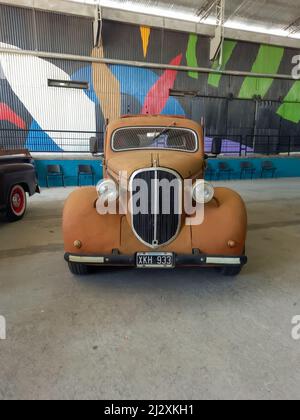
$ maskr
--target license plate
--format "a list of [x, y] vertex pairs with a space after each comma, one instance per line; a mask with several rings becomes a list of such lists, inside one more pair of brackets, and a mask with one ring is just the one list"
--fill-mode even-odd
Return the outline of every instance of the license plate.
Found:
[[136, 263], [138, 268], [174, 268], [175, 263], [174, 254], [172, 253], [158, 253], [152, 252], [154, 253], [138, 253], [137, 255], [137, 259]]

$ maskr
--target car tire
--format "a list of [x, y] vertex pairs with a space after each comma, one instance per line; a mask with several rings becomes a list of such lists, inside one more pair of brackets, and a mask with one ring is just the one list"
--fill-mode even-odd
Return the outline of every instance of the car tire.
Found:
[[21, 220], [24, 216], [26, 212], [27, 206], [27, 201], [26, 192], [22, 186], [20, 185], [16, 185], [11, 188], [8, 198], [7, 206], [6, 219], [9, 222], [15, 222]]
[[[243, 268], [243, 265], [239, 265], [241, 266], [229, 266], [221, 268], [221, 270], [220, 271], [223, 276], [228, 277], [237, 277], [241, 272]], [[245, 247], [242, 255], [245, 256], [246, 254], [246, 249]]]
[[73, 275], [80, 276], [87, 275], [91, 273], [91, 267], [83, 264], [78, 263], [68, 262], [68, 266], [70, 271]]
[[242, 270], [242, 266], [231, 266], [233, 267], [228, 266], [230, 267], [225, 267], [221, 269], [221, 274], [226, 277], [234, 277], [238, 276], [241, 272]]

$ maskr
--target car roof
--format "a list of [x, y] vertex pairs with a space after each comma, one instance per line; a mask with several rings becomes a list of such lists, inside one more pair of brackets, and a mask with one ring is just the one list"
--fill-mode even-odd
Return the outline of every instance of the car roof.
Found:
[[173, 115], [126, 115], [109, 123], [107, 128], [109, 137], [116, 129], [124, 127], [141, 126], [152, 126], [165, 127], [165, 126], [185, 128], [195, 130], [198, 134], [202, 134], [202, 129], [201, 125], [194, 121], [181, 116]]

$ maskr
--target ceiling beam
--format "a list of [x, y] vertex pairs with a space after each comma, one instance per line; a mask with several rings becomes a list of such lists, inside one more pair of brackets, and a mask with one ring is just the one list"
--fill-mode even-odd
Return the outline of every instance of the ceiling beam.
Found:
[[58, 13], [89, 17], [91, 18], [95, 16], [95, 6], [82, 3], [78, 3], [66, 0], [0, 0], [0, 4], [2, 4], [19, 7], [30, 8], [34, 8], [38, 10], [54, 12]]
[[[121, 22], [148, 26], [184, 32], [191, 32], [206, 36], [213, 37], [215, 30], [215, 26], [202, 23], [189, 22], [181, 20], [125, 11], [103, 7], [102, 19], [112, 20]], [[0, 4], [29, 8], [33, 8], [40, 10], [86, 17], [95, 19], [97, 8], [93, 5], [83, 4], [65, 0], [0, 0]], [[248, 31], [225, 28], [225, 38], [240, 41], [268, 44], [272, 45], [299, 49], [300, 40], [291, 38]]]
[[[191, 32], [206, 36], [213, 37], [215, 33], [215, 26], [202, 23], [198, 23], [190, 22], [174, 19], [135, 13], [133, 12], [123, 11], [114, 9], [104, 8], [103, 11], [103, 19], [107, 19], [135, 24], [162, 28], [184, 32]], [[230, 39], [255, 43], [272, 45], [299, 49], [300, 40], [296, 39], [249, 31], [226, 28], [225, 26], [225, 38]]]

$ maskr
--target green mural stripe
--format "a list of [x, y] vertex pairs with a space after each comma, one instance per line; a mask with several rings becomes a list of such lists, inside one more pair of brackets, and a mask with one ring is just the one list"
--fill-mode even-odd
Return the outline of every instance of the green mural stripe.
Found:
[[299, 123], [300, 121], [300, 81], [296, 81], [285, 98], [284, 101], [289, 102], [287, 103], [283, 103], [279, 108], [277, 112], [278, 115], [287, 120], [295, 123]]
[[[261, 45], [256, 59], [253, 65], [251, 72], [254, 73], [273, 74], [277, 74], [284, 54], [284, 48], [278, 47], [273, 46]], [[274, 80], [275, 79], [269, 78], [262, 78], [246, 77], [242, 85], [239, 95], [240, 98], [246, 99], [250, 99], [254, 96], [260, 96], [264, 98], [268, 92]]]
[[[225, 69], [227, 64], [230, 59], [235, 48], [238, 42], [227, 40], [224, 41], [223, 50], [223, 54], [222, 65], [220, 69], [220, 70], [224, 70]], [[220, 74], [210, 74], [208, 80], [208, 84], [213, 87], [218, 88], [221, 80], [222, 75]], [[212, 67], [214, 69], [219, 69], [219, 62], [215, 61]]]
[[[197, 48], [198, 36], [195, 34], [190, 34], [187, 48], [186, 55], [187, 65], [190, 67], [198, 67], [197, 53], [196, 46]], [[195, 79], [198, 79], [198, 72], [194, 72], [190, 71], [189, 73], [188, 71], [188, 76]]]

